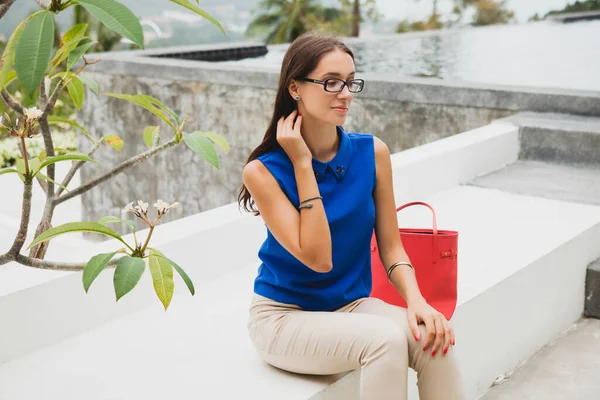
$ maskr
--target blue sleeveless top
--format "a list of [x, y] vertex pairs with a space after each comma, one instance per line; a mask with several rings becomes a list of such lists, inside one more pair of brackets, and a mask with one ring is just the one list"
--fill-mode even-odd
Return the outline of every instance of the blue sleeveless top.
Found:
[[[340, 141], [338, 152], [327, 164], [313, 158], [312, 163], [330, 229], [332, 244], [332, 271], [325, 273], [315, 272], [301, 262], [279, 244], [267, 227], [267, 237], [260, 249], [258, 256], [262, 262], [254, 283], [254, 292], [260, 295], [282, 303], [294, 304], [308, 311], [333, 311], [357, 299], [369, 296], [371, 291], [371, 261], [370, 242], [374, 227], [375, 211], [373, 196], [376, 179], [373, 135], [347, 133], [338, 126]], [[299, 207], [299, 201], [293, 165], [283, 149], [279, 148], [258, 158], [275, 178], [284, 193], [295, 207]]]

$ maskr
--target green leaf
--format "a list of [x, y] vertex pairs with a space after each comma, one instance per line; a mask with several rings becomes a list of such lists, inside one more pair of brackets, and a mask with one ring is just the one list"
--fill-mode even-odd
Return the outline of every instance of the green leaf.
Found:
[[154, 249], [149, 249], [150, 254], [149, 259], [149, 267], [152, 278], [155, 291], [158, 297], [164, 305], [166, 311], [172, 299], [174, 290], [173, 269], [169, 261], [164, 258], [159, 256], [161, 253]]
[[69, 190], [63, 185], [56, 182], [47, 176], [43, 174], [40, 172], [38, 172], [35, 176], [39, 177], [53, 184], [57, 185], [62, 188], [66, 191], [69, 192]]
[[142, 107], [151, 112], [160, 118], [164, 121], [174, 130], [173, 124], [168, 118], [164, 111], [157, 107], [153, 102], [148, 99], [146, 95], [130, 95], [124, 94], [106, 93], [102, 93], [102, 95], [113, 97], [121, 99], [126, 100], [135, 104]]
[[42, 242], [47, 241], [64, 234], [74, 232], [92, 232], [106, 235], [114, 238], [120, 241], [131, 249], [131, 248], [122, 238], [117, 232], [107, 227], [96, 222], [72, 222], [48, 229], [35, 238], [28, 248], [29, 249]]
[[[16, 72], [14, 69], [6, 74], [3, 82], [0, 82], [0, 91], [4, 87], [11, 83], [15, 78], [16, 80]], [[1, 75], [3, 73], [1, 72], [0, 72]]]
[[0, 91], [11, 81], [7, 78], [12, 71], [15, 64], [16, 48], [24, 29], [26, 25], [31, 19], [44, 12], [44, 9], [32, 14], [21, 22], [15, 29], [12, 34], [7, 43], [0, 61]]
[[91, 258], [86, 265], [83, 270], [82, 282], [84, 287], [85, 292], [87, 293], [90, 287], [93, 282], [105, 268], [108, 263], [114, 256], [118, 252], [114, 252], [110, 253], [104, 253], [96, 255]]
[[186, 284], [191, 294], [194, 295], [195, 293], [195, 289], [192, 281], [190, 278], [182, 268], [172, 260], [166, 257], [159, 252], [155, 249], [151, 249], [153, 250], [160, 256], [158, 257], [162, 257], [168, 261], [179, 274], [182, 278]]
[[198, 7], [192, 4], [187, 0], [169, 0], [174, 3], [175, 3], [184, 7], [205, 18], [217, 26], [226, 37], [226, 34], [223, 28], [219, 22], [209, 14]]
[[35, 171], [38, 170], [39, 166], [40, 166], [41, 162], [38, 158], [30, 158], [28, 162], [29, 163], [29, 167], [31, 171]]
[[106, 226], [107, 224], [114, 223], [126, 223], [135, 234], [136, 230], [136, 227], [134, 222], [130, 220], [125, 220], [118, 217], [110, 216], [105, 216], [107, 217], [102, 217], [98, 219], [98, 223], [99, 223]]
[[67, 64], [67, 70], [71, 70], [73, 67], [77, 62], [89, 49], [95, 42], [91, 42], [80, 45], [76, 48], [68, 55]]
[[197, 134], [199, 134], [208, 138], [215, 144], [225, 151], [227, 153], [229, 153], [230, 149], [229, 145], [226, 139], [222, 136], [218, 134], [210, 132], [205, 132], [197, 131], [192, 133]]
[[120, 258], [117, 262], [117, 266], [115, 270], [113, 280], [115, 291], [117, 301], [134, 288], [141, 278], [145, 269], [145, 263], [143, 259], [127, 255]]
[[85, 161], [97, 163], [96, 161], [91, 158], [87, 155], [82, 153], [66, 153], [68, 154], [59, 155], [48, 158], [41, 164], [36, 173], [40, 171], [47, 166], [54, 163], [62, 161]]
[[108, 28], [137, 44], [140, 48], [144, 48], [144, 36], [142, 27], [137, 17], [124, 5], [114, 0], [78, 0], [78, 3], [88, 11]]
[[26, 173], [25, 162], [23, 158], [20, 157], [16, 159], [15, 165], [17, 170], [20, 174], [24, 176]]
[[0, 169], [0, 175], [11, 173], [16, 173], [20, 175], [21, 175], [21, 173], [15, 169], [10, 168]]
[[109, 135], [102, 138], [106, 143], [120, 152], [123, 148], [124, 142], [119, 136], [115, 135]]
[[86, 129], [75, 121], [65, 117], [57, 116], [48, 116], [48, 120], [49, 124], [54, 124], [65, 123], [77, 128], [80, 130], [95, 144], [96, 142]]
[[67, 89], [70, 96], [78, 110], [80, 110], [83, 104], [84, 97], [85, 93], [83, 84], [79, 77], [74, 74], [72, 78], [67, 85]]
[[201, 134], [197, 132], [192, 133], [183, 133], [183, 139], [187, 146], [211, 164], [217, 168], [219, 168], [219, 160], [218, 155], [211, 141]]
[[25, 168], [25, 163], [23, 158], [17, 158], [15, 162], [15, 166], [18, 173], [19, 178], [24, 182], [25, 182], [25, 177], [26, 173]]
[[180, 122], [179, 117], [172, 109], [168, 107], [159, 100], [151, 96], [143, 94], [139, 94], [138, 97], [144, 99], [148, 100], [151, 103], [161, 108], [171, 116], [177, 123], [178, 125]]
[[143, 135], [143, 139], [145, 143], [146, 143], [148, 147], [152, 147], [153, 145], [155, 136], [159, 133], [160, 127], [158, 126], [149, 126], [145, 128]]
[[89, 88], [97, 95], [98, 95], [99, 88], [98, 83], [94, 80], [90, 78], [84, 76], [78, 75], [79, 80], [85, 85]]
[[88, 27], [88, 23], [83, 23], [72, 26], [63, 36], [60, 45], [63, 46], [78, 36], [82, 36], [86, 34], [85, 33]]
[[65, 44], [56, 52], [55, 56], [51, 59], [51, 64], [53, 68], [62, 63], [69, 56], [71, 52], [77, 48], [80, 42], [90, 38], [86, 36], [79, 36], [74, 38], [69, 42]]
[[44, 12], [31, 19], [25, 27], [16, 47], [15, 65], [18, 78], [21, 83], [29, 93], [34, 92], [43, 78], [50, 59], [54, 41], [54, 31], [55, 27], [53, 14], [49, 12]]

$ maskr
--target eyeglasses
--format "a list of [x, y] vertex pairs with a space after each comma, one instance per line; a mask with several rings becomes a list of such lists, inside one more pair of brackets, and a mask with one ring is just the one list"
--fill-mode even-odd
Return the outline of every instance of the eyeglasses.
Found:
[[308, 78], [301, 78], [298, 80], [302, 81], [320, 84], [323, 85], [325, 92], [338, 93], [343, 91], [344, 87], [348, 86], [348, 90], [352, 93], [357, 93], [362, 91], [364, 86], [364, 80], [360, 79], [354, 79], [346, 82], [340, 79], [334, 78], [329, 78], [322, 81]]

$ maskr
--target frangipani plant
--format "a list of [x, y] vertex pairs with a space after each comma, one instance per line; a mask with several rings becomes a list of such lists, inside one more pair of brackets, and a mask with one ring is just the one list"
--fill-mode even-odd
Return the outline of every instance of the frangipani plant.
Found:
[[[119, 240], [125, 247], [109, 253], [103, 253], [93, 256], [84, 267], [82, 279], [84, 289], [87, 293], [92, 283], [117, 255], [124, 254], [111, 264], [116, 266], [113, 279], [114, 287], [117, 301], [134, 288], [142, 277], [147, 263], [151, 274], [155, 291], [166, 310], [170, 303], [174, 292], [173, 269], [177, 271], [186, 284], [192, 295], [196, 294], [195, 289], [192, 281], [184, 270], [176, 263], [162, 254], [159, 250], [148, 247], [153, 231], [162, 217], [171, 209], [179, 206], [179, 202], [169, 204], [159, 199], [153, 206], [157, 208], [156, 218], [152, 221], [148, 214], [148, 204], [139, 199], [135, 208], [132, 202], [125, 206], [124, 210], [132, 213], [148, 225], [149, 229], [148, 235], [143, 243], [139, 242], [136, 236], [136, 229], [133, 221], [111, 216], [102, 217], [96, 222], [81, 222], [69, 223], [49, 229], [41, 234], [30, 244], [30, 248], [66, 233], [80, 231], [89, 231], [103, 234]], [[118, 233], [107, 226], [113, 223], [125, 223], [130, 227], [134, 241], [133, 245], [128, 244]]]
[[[83, 285], [86, 292], [103, 269], [115, 266], [114, 284], [117, 301], [136, 286], [148, 264], [156, 293], [167, 310], [174, 291], [173, 269], [179, 273], [193, 295], [195, 289], [190, 278], [177, 264], [157, 250], [148, 246], [153, 231], [161, 218], [179, 203], [168, 204], [160, 200], [156, 200], [157, 215], [153, 221], [148, 217], [148, 204], [140, 200], [135, 208], [131, 202], [125, 208], [146, 223], [151, 228], [143, 244], [137, 241], [134, 221], [125, 221], [113, 216], [105, 217], [96, 222], [72, 222], [55, 227], [51, 223], [55, 207], [72, 198], [81, 194], [165, 150], [183, 143], [215, 167], [219, 169], [219, 157], [215, 146], [228, 154], [229, 145], [226, 139], [216, 133], [199, 131], [185, 132], [189, 117], [180, 115], [156, 98], [145, 94], [119, 94], [100, 91], [99, 84], [82, 73], [86, 67], [101, 60], [88, 61], [85, 55], [93, 43], [93, 38], [87, 35], [88, 25], [84, 23], [75, 25], [62, 35], [58, 48], [54, 50], [55, 15], [75, 5], [82, 6], [103, 25], [140, 47], [144, 48], [144, 34], [139, 20], [127, 7], [115, 0], [38, 0], [42, 9], [26, 17], [11, 34], [0, 60], [0, 97], [19, 116], [13, 120], [6, 115], [0, 119], [0, 130], [5, 130], [19, 141], [21, 157], [17, 158], [14, 168], [0, 169], [0, 175], [16, 174], [24, 184], [20, 226], [12, 245], [5, 253], [0, 253], [0, 266], [12, 262], [35, 268], [68, 271], [83, 271]], [[101, 145], [109, 145], [119, 152], [126, 143], [117, 134], [95, 138], [75, 120], [52, 114], [60, 94], [66, 89], [70, 99], [77, 110], [81, 109], [85, 99], [85, 87], [95, 94], [124, 100], [146, 109], [166, 125], [170, 131], [164, 142], [159, 125], [148, 126], [139, 132], [148, 146], [147, 150], [108, 169], [93, 179], [74, 188], [68, 186], [78, 169], [87, 162], [98, 163], [91, 157]], [[95, 255], [85, 264], [48, 261], [44, 259], [50, 240], [62, 234], [75, 231], [94, 232], [118, 239], [125, 247], [110, 253]], [[57, 155], [51, 129], [53, 124], [67, 124], [76, 129], [94, 144], [87, 154], [75, 152]], [[35, 181], [40, 185], [46, 196], [42, 218], [38, 225], [27, 256], [20, 253], [26, 241], [31, 212], [32, 187]], [[225, 33], [220, 23], [189, 0], [169, 0], [207, 19]], [[39, 91], [37, 106], [26, 108], [13, 97], [10, 90], [16, 88], [30, 98]], [[134, 244], [130, 245], [108, 224], [126, 222], [133, 231]], [[40, 134], [43, 138], [45, 151], [33, 158], [28, 150], [28, 141]], [[56, 182], [55, 167], [56, 162], [72, 162], [71, 168], [61, 182]], [[0, 21], [14, 1], [0, 0]]]

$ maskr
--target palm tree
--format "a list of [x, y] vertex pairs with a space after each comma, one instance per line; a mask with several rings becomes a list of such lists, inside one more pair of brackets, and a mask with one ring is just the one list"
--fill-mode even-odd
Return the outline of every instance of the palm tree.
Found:
[[351, 17], [351, 25], [349, 35], [353, 37], [358, 37], [360, 34], [360, 24], [366, 19], [370, 20], [375, 23], [382, 17], [377, 8], [376, 0], [341, 0], [343, 8], [350, 9]]
[[341, 11], [333, 7], [325, 8], [318, 4], [318, 0], [261, 0], [257, 7], [262, 10], [263, 13], [257, 16], [250, 24], [247, 30], [247, 35], [252, 36], [256, 36], [267, 32], [266, 43], [284, 43], [292, 41], [304, 33], [315, 27], [315, 24], [321, 23], [325, 24], [333, 21], [340, 17]]
[[353, 22], [351, 34], [350, 36], [354, 37], [358, 37], [360, 33], [360, 27], [361, 17], [360, 6], [361, 0], [354, 0], [353, 11], [353, 16], [352, 20]]

